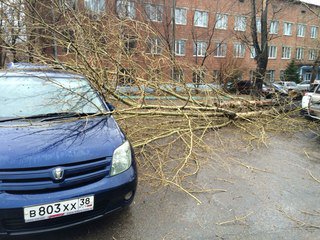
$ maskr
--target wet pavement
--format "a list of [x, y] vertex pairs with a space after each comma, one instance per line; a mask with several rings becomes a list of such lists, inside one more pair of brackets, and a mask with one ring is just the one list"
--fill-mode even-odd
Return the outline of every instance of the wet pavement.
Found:
[[[202, 167], [195, 180], [199, 184], [208, 189], [221, 189], [222, 191], [195, 194], [202, 203], [198, 204], [193, 198], [178, 190], [169, 187], [153, 188], [146, 182], [140, 182], [138, 192], [134, 202], [130, 208], [97, 221], [69, 229], [36, 236], [24, 237], [19, 239], [71, 240], [76, 239], [82, 240], [155, 239], [288, 239], [320, 239], [320, 163], [319, 138], [312, 132], [288, 134], [282, 133], [274, 134], [268, 138], [268, 146], [263, 145], [253, 150], [242, 142], [241, 138], [228, 128], [223, 134], [225, 148], [218, 157], [214, 153]], [[206, 140], [213, 148], [218, 144], [213, 134], [207, 136]]]

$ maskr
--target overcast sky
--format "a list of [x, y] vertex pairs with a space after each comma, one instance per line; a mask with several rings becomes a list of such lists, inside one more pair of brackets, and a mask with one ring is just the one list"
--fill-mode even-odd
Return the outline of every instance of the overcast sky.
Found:
[[309, 3], [312, 4], [320, 6], [320, 0], [301, 0], [301, 2]]

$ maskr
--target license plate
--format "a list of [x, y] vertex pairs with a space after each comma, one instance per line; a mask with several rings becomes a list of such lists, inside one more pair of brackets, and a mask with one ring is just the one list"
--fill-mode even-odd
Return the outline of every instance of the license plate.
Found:
[[47, 204], [33, 206], [24, 208], [24, 218], [25, 222], [31, 222], [38, 221], [55, 218], [73, 214], [82, 213], [80, 212], [90, 211], [94, 209], [94, 196], [87, 196], [74, 199], [58, 202]]

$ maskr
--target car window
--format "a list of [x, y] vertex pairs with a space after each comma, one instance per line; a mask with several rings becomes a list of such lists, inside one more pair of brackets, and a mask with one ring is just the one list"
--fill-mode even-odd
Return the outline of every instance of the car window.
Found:
[[286, 82], [286, 86], [292, 87], [296, 86], [296, 83], [294, 82]]
[[320, 94], [320, 85], [317, 85], [315, 92], [316, 93]]
[[310, 87], [309, 91], [314, 92], [315, 90], [318, 85], [319, 84], [311, 84]]
[[104, 111], [103, 103], [101, 101], [97, 93], [90, 85], [87, 80], [73, 77], [64, 78], [58, 77], [53, 78], [30, 76], [15, 77], [3, 76], [0, 79], [0, 106], [0, 117], [6, 118], [9, 117], [24, 117], [41, 114], [70, 112], [83, 113], [95, 113]]
[[301, 84], [310, 84], [310, 81], [307, 80], [300, 83]]

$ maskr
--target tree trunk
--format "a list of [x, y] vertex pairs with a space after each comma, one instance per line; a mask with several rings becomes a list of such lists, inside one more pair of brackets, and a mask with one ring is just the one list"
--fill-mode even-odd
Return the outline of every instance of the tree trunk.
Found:
[[320, 62], [320, 57], [319, 55], [320, 51], [317, 56], [317, 58], [314, 62], [312, 66], [311, 84], [314, 83], [315, 79], [316, 80], [319, 70]]
[[256, 22], [257, 18], [256, 17], [257, 13], [256, 4], [256, 0], [251, 0], [251, 35], [256, 55], [255, 58], [257, 64], [257, 68], [254, 77], [254, 85], [253, 96], [261, 96], [261, 93], [267, 67], [268, 63], [268, 8], [269, 0], [263, 0], [261, 11], [261, 27], [260, 42], [259, 42]]

